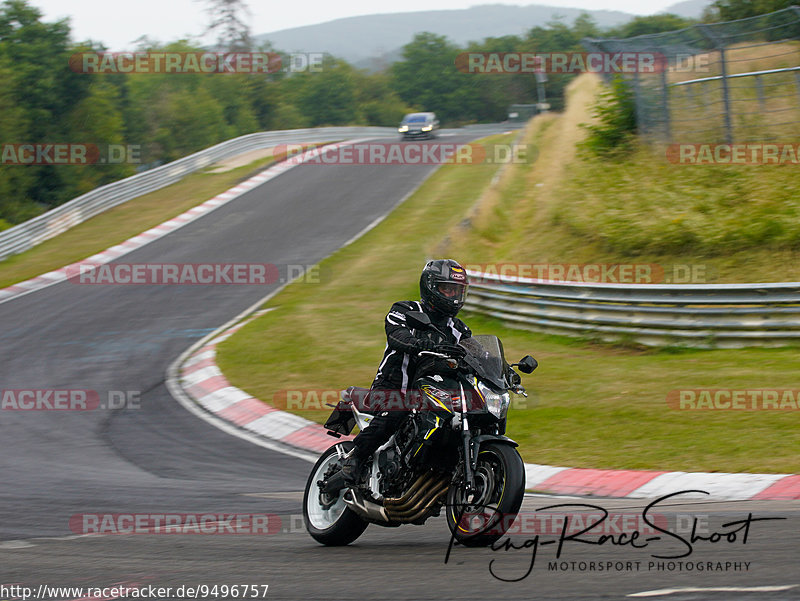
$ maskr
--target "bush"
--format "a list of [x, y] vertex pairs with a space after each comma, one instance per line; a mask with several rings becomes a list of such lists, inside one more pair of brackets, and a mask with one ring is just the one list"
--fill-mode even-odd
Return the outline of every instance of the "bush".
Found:
[[592, 112], [597, 122], [593, 124], [583, 126], [590, 132], [582, 146], [598, 156], [604, 157], [630, 153], [634, 147], [637, 130], [635, 110], [635, 100], [628, 83], [622, 76], [615, 76], [607, 90], [602, 93]]

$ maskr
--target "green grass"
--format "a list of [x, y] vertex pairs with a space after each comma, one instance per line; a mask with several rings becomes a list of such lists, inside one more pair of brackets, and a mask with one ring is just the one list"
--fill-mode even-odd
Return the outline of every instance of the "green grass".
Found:
[[648, 149], [642, 149], [629, 158], [619, 161], [603, 161], [578, 158], [573, 165], [572, 176], [565, 181], [559, 192], [561, 201], [549, 214], [551, 224], [564, 230], [564, 234], [598, 245], [602, 250], [623, 257], [672, 254], [717, 256], [746, 249], [800, 250], [800, 181], [795, 166], [724, 166], [671, 164]]
[[249, 164], [223, 173], [214, 174], [203, 172], [192, 174], [169, 186], [119, 205], [25, 252], [10, 257], [0, 263], [0, 289], [89, 257], [174, 217], [232, 187], [263, 169], [273, 160], [270, 156]]
[[[798, 412], [689, 412], [670, 409], [666, 402], [668, 391], [681, 388], [797, 388], [797, 348], [699, 351], [675, 349], [647, 351], [508, 329], [492, 319], [468, 315], [464, 317], [476, 333], [495, 333], [502, 338], [510, 360], [530, 352], [541, 362], [538, 370], [523, 380], [531, 393], [527, 406], [517, 404], [510, 412], [509, 434], [520, 442], [525, 461], [579, 467], [788, 473], [800, 471]], [[464, 231], [460, 223], [479, 197], [505, 183], [522, 195], [525, 191], [510, 173], [490, 188], [494, 166], [443, 166], [384, 221], [362, 238], [321, 263], [324, 279], [318, 283], [295, 282], [265, 304], [273, 310], [252, 322], [219, 346], [218, 363], [231, 383], [268, 402], [283, 390], [338, 390], [350, 385], [369, 386], [384, 348], [383, 316], [395, 300], [418, 298], [418, 272], [447, 231], [456, 238]], [[301, 416], [322, 422], [328, 411], [300, 412]], [[534, 126], [530, 136], [541, 135]]]

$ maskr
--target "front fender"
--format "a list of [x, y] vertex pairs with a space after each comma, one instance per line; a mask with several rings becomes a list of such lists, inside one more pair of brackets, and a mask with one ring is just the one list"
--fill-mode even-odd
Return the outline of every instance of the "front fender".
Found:
[[517, 442], [503, 435], [484, 434], [482, 435], [476, 436], [471, 439], [471, 450], [472, 454], [471, 461], [471, 466], [474, 471], [477, 467], [477, 460], [481, 445], [487, 442], [495, 442], [501, 444], [506, 444], [515, 447], [520, 446]]

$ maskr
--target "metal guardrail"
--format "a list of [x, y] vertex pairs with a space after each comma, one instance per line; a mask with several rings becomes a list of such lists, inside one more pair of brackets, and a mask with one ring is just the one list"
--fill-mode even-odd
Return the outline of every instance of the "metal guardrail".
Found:
[[677, 345], [704, 348], [739, 348], [747, 346], [786, 346], [800, 343], [800, 282], [737, 284], [616, 284], [551, 281], [522, 278], [510, 278], [470, 271], [470, 290], [465, 309], [501, 319], [510, 326], [557, 334], [614, 340], [630, 340], [649, 346]]
[[132, 199], [174, 183], [189, 174], [205, 167], [239, 154], [280, 144], [333, 141], [366, 136], [382, 136], [396, 133], [396, 128], [368, 127], [329, 127], [323, 128], [273, 131], [250, 134], [226, 141], [173, 162], [100, 187], [25, 222], [0, 233], [0, 260], [28, 249], [75, 226], [104, 211]]

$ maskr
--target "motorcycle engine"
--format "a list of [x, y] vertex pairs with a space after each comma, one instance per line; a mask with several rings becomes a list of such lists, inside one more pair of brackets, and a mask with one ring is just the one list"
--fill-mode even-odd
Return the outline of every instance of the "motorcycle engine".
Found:
[[382, 476], [380, 482], [380, 493], [384, 496], [399, 496], [406, 488], [410, 484], [411, 470], [405, 469], [402, 459], [403, 455], [414, 440], [418, 429], [413, 417], [402, 424], [395, 435], [395, 446], [381, 451], [378, 457], [378, 466]]

